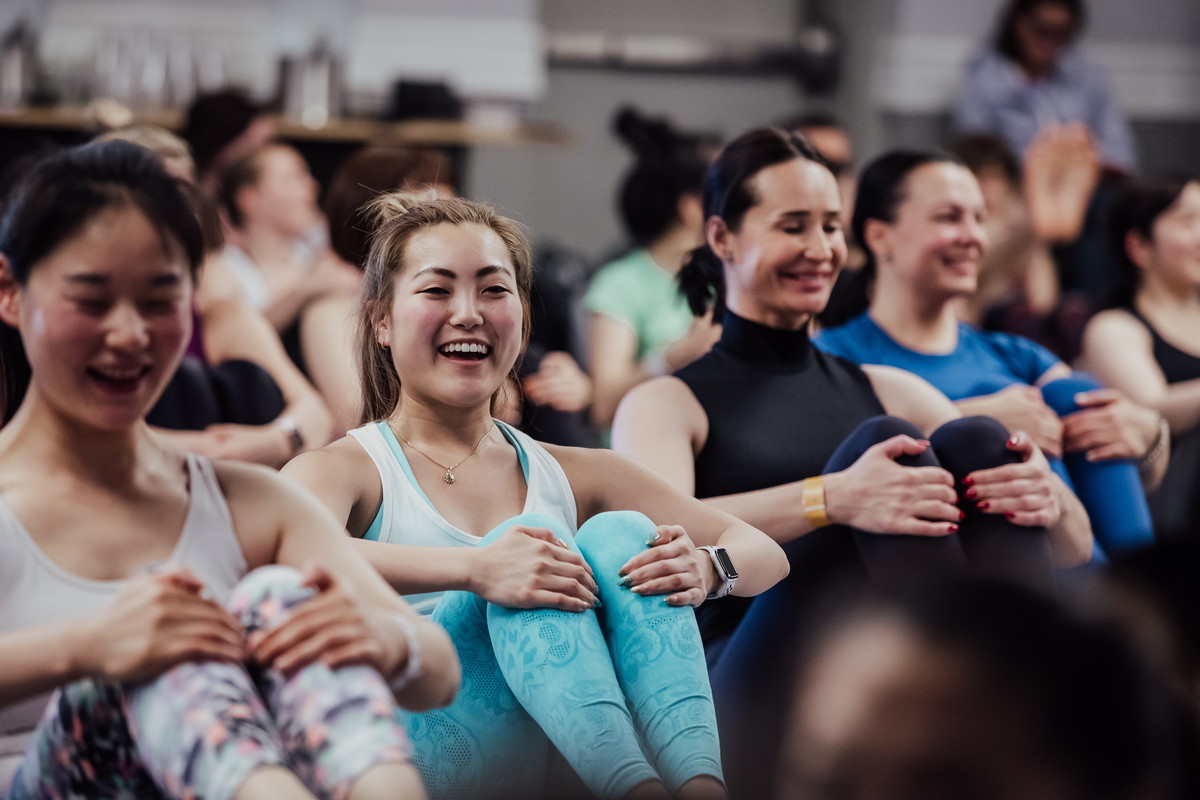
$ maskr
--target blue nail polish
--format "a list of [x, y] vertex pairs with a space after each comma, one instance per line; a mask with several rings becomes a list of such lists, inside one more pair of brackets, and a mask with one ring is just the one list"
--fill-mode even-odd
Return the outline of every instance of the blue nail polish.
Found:
[[659, 540], [659, 535], [657, 531], [653, 532], [647, 537], [646, 542], [647, 547], [648, 546], [652, 545]]

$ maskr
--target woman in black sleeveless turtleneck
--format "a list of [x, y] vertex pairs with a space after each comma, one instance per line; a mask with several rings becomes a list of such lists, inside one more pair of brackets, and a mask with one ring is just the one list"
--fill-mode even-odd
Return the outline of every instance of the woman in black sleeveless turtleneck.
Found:
[[[727, 146], [708, 171], [703, 197], [707, 244], [695, 252], [679, 278], [698, 316], [712, 303], [725, 328], [713, 351], [672, 376], [641, 385], [622, 403], [613, 432], [613, 446], [653, 466], [683, 488], [761, 529], [790, 549], [793, 574], [864, 562], [870, 574], [912, 570], [914, 564], [961, 559], [960, 544], [967, 546], [966, 561], [976, 560], [958, 525], [1002, 529], [1004, 539], [1028, 541], [1027, 531], [1048, 529], [1058, 565], [1078, 564], [1091, 553], [1091, 531], [1077, 500], [1049, 471], [1041, 454], [1024, 434], [1002, 435], [997, 461], [966, 468], [962, 459], [991, 451], [960, 430], [956, 436], [972, 443], [954, 465], [923, 436], [958, 415], [945, 396], [911, 374], [887, 367], [859, 367], [811, 347], [808, 321], [825, 306], [833, 280], [846, 257], [838, 184], [804, 139], [774, 130], [748, 132]], [[720, 661], [721, 645], [742, 619], [746, 604], [720, 599], [699, 609], [711, 664]], [[874, 425], [871, 438], [858, 433], [863, 422], [884, 413], [912, 422], [911, 426]], [[972, 470], [1003, 463], [1006, 447], [1010, 465], [976, 474]], [[1032, 571], [1040, 568], [1022, 563], [1014, 569]], [[845, 528], [870, 533], [852, 537]]]
[[886, 580], [903, 579], [922, 569], [996, 571], [1008, 578], [1052, 583], [1051, 553], [1060, 565], [1082, 563], [1091, 553], [1091, 534], [1084, 511], [1025, 433], [1011, 435], [991, 418], [961, 418], [946, 397], [912, 374], [885, 367], [860, 367], [812, 348], [807, 331], [809, 320], [822, 310], [846, 254], [837, 182], [809, 144], [794, 134], [760, 128], [729, 143], [707, 171], [703, 196], [707, 244], [696, 251], [680, 273], [680, 283], [697, 317], [712, 309], [725, 328], [713, 351], [674, 375], [644, 383], [626, 396], [616, 415], [612, 445], [659, 470], [683, 489], [755, 525], [783, 544], [793, 572], [747, 608], [727, 598], [712, 600], [698, 609], [710, 663], [731, 787], [745, 796], [756, 796], [780, 715], [774, 712], [787, 680], [786, 654], [795, 642], [801, 613], [813, 603], [812, 588], [829, 572], [844, 570]]
[[1090, 370], [1103, 382], [1123, 392], [1136, 402], [1157, 410], [1168, 425], [1171, 437], [1171, 457], [1164, 480], [1149, 500], [1158, 538], [1192, 538], [1200, 505], [1200, 359], [1200, 267], [1200, 181], [1178, 178], [1154, 180], [1137, 179], [1124, 186], [1113, 206], [1110, 229], [1112, 249], [1123, 270], [1111, 307], [1095, 316], [1084, 331], [1084, 357]]

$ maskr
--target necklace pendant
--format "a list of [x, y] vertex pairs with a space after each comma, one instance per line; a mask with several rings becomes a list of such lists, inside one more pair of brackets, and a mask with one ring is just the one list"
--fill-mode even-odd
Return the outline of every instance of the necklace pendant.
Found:
[[456, 477], [450, 469], [448, 469], [443, 477], [444, 482], [449, 485], [455, 483]]

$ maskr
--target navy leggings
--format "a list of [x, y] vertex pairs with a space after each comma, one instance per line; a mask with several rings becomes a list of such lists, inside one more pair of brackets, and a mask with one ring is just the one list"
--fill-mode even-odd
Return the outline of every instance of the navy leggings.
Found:
[[[961, 507], [965, 514], [957, 533], [941, 538], [870, 533], [832, 524], [784, 545], [792, 569], [788, 577], [755, 599], [710, 672], [725, 760], [726, 776], [733, 797], [766, 797], [779, 743], [783, 740], [788, 713], [780, 707], [783, 699], [789, 697], [795, 664], [792, 655], [802, 643], [824, 589], [835, 581], [890, 583], [918, 580], [937, 575], [975, 574], [1046, 588], [1054, 585], [1054, 572], [1046, 529], [1014, 525], [1001, 515], [985, 514], [968, 502]], [[898, 459], [904, 466], [940, 466], [951, 473], [961, 491], [963, 477], [974, 471], [1016, 462], [1020, 457], [1007, 449], [1008, 430], [989, 417], [966, 417], [946, 423], [929, 437], [932, 447], [918, 455]], [[824, 473], [835, 472], [850, 466], [871, 446], [899, 434], [925, 438], [910, 422], [882, 415], [867, 420], [850, 434], [828, 460]]]

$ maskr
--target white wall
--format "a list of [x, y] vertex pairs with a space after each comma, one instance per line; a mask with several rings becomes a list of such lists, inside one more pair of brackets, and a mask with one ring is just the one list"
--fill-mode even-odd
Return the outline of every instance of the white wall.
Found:
[[[545, 96], [529, 109], [532, 117], [562, 124], [571, 130], [572, 142], [564, 147], [535, 147], [522, 149], [480, 148], [473, 154], [468, 180], [471, 196], [496, 203], [527, 223], [537, 235], [571, 246], [593, 260], [609, 254], [625, 240], [614, 204], [621, 175], [632, 165], [632, 156], [610, 132], [613, 113], [621, 104], [632, 103], [648, 113], [666, 115], [683, 128], [734, 135], [754, 125], [768, 123], [799, 108], [803, 98], [791, 79], [649, 74], [608, 70], [581, 70], [557, 68], [549, 70]], [[800, 3], [787, 0], [610, 0], [542, 0], [540, 18], [546, 31], [660, 34], [677, 34], [747, 42], [780, 41], [794, 35]]]

